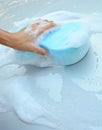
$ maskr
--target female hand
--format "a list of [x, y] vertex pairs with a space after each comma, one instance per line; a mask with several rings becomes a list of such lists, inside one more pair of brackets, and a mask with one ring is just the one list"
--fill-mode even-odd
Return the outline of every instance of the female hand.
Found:
[[33, 24], [29, 25], [25, 28], [18, 32], [14, 33], [12, 33], [13, 37], [13, 41], [11, 42], [14, 42], [10, 45], [12, 45], [12, 48], [14, 48], [18, 50], [27, 51], [38, 53], [42, 55], [45, 55], [46, 53], [46, 51], [42, 48], [39, 46], [35, 44], [37, 38], [47, 30], [52, 28], [56, 26], [56, 24], [51, 21], [46, 20], [42, 20], [40, 19], [36, 21], [35, 21]]

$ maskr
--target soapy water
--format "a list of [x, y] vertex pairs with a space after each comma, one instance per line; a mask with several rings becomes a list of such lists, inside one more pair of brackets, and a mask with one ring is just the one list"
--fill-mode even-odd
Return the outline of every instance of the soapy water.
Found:
[[[42, 18], [36, 18], [26, 19], [22, 21], [18, 22], [20, 21], [14, 23], [14, 27], [12, 27], [11, 31], [17, 30], [15, 31], [17, 31], [25, 27], [25, 26], [29, 25], [26, 30], [25, 31], [34, 35], [35, 38], [37, 34], [39, 30], [39, 29], [33, 32], [32, 30], [31, 32], [31, 25], [28, 24], [34, 23], [32, 22], [35, 21], [35, 23], [40, 20], [37, 19], [40, 19], [41, 25], [45, 24], [46, 23], [42, 20], [45, 19], [47, 19], [53, 21], [58, 25], [61, 25], [69, 22], [78, 22], [82, 24], [83, 24], [84, 27], [81, 28], [84, 28], [77, 33], [77, 34], [73, 32], [73, 35], [71, 34], [72, 32], [68, 32], [70, 36], [70, 38], [68, 39], [66, 39], [65, 44], [67, 42], [68, 44], [61, 46], [59, 47], [68, 48], [74, 47], [76, 48], [84, 46], [85, 43], [89, 43], [89, 34], [91, 35], [97, 32], [97, 33], [101, 33], [102, 31], [102, 25], [101, 23], [102, 19], [97, 16], [93, 15], [90, 19], [90, 16], [83, 16], [76, 13], [73, 13], [65, 11], [59, 11], [40, 17]], [[54, 61], [53, 59], [55, 58], [51, 58], [50, 53], [49, 56], [43, 56], [29, 52], [16, 51], [11, 49], [10, 48], [8, 52], [5, 57], [3, 54], [1, 58], [2, 62], [1, 67], [6, 64], [17, 64], [26, 65], [31, 64], [29, 65], [34, 65], [42, 67], [44, 67], [60, 65], [61, 63], [60, 64], [56, 62], [56, 58]], [[46, 34], [51, 32], [52, 31], [57, 29], [59, 27], [54, 27], [56, 28], [47, 31], [35, 41], [37, 42], [35, 43], [39, 44], [39, 42]], [[86, 49], [84, 50], [83, 48], [83, 55], [87, 54], [86, 53]], [[59, 59], [60, 55], [59, 58], [57, 55], [58, 59]], [[15, 29], [18, 28], [18, 30]], [[78, 57], [83, 57], [81, 56], [80, 56]], [[74, 62], [73, 60], [72, 64]], [[64, 17], [63, 15], [64, 13]], [[86, 48], [88, 48], [87, 46]], [[79, 39], [81, 40], [78, 40]], [[9, 58], [10, 57], [12, 58]], [[6, 59], [8, 60], [5, 60]], [[78, 59], [77, 60], [78, 62]]]
[[[93, 34], [91, 38], [91, 47], [87, 55], [79, 62], [73, 65], [69, 66], [56, 66], [41, 68], [37, 67], [33, 65], [23, 65], [24, 62], [26, 62], [26, 58], [20, 65], [15, 62], [11, 64], [7, 64], [10, 58], [14, 60], [15, 58], [13, 54], [14, 50], [4, 46], [0, 46], [0, 52], [1, 58], [0, 66], [2, 66], [0, 69], [0, 112], [6, 112], [10, 111], [16, 113], [19, 118], [23, 121], [27, 123], [42, 125], [57, 129], [63, 130], [70, 129], [74, 130], [79, 129], [86, 130], [90, 130], [94, 127], [101, 127], [102, 125], [102, 78], [101, 74], [102, 58], [102, 54], [101, 50], [102, 46], [101, 41], [102, 34], [94, 34], [102, 31], [102, 27], [99, 18], [86, 16], [75, 13], [65, 12], [62, 11], [45, 16], [42, 18], [46, 18], [46, 17], [60, 23], [69, 21], [83, 21], [89, 26], [91, 24], [90, 29]], [[22, 21], [15, 22], [13, 30], [27, 23], [27, 20], [31, 23], [36, 18], [27, 19]], [[37, 65], [41, 64], [38, 60]], [[49, 65], [48, 61], [44, 64]], [[89, 23], [93, 21], [93, 24]], [[52, 14], [54, 17], [52, 19]], [[41, 60], [43, 59], [41, 55]]]

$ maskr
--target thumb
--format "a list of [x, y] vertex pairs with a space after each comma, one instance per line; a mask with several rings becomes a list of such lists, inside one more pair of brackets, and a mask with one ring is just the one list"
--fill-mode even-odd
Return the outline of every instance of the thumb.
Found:
[[36, 45], [33, 43], [31, 43], [32, 47], [32, 50], [31, 51], [42, 55], [46, 55], [47, 54], [46, 50], [37, 45]]

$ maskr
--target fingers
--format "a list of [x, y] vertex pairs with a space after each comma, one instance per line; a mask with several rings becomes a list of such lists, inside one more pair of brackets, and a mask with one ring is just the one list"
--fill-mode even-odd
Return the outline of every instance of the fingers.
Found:
[[[36, 22], [36, 23], [32, 25], [34, 29], [35, 25], [38, 30], [38, 32], [37, 36], [41, 35], [43, 33], [47, 30], [56, 26], [56, 25], [53, 21], [43, 20], [40, 19], [40, 20]], [[42, 48], [33, 43], [32, 42], [32, 46], [33, 52], [38, 53], [42, 55], [47, 55], [47, 52]]]
[[39, 31], [38, 36], [45, 32], [46, 31], [56, 26], [56, 24], [51, 21], [46, 20], [41, 24], [39, 26]]
[[48, 22], [47, 23], [42, 25], [43, 26], [39, 26], [44, 29], [45, 29], [45, 30], [55, 26], [57, 25], [51, 21], [50, 21]]
[[32, 25], [29, 26], [31, 26], [31, 30], [29, 31], [30, 35], [31, 33], [32, 35], [35, 39], [46, 31], [56, 26], [56, 24], [52, 21], [45, 20], [39, 19], [40, 20], [36, 20]]
[[29, 34], [31, 35], [28, 35], [28, 38], [26, 37], [27, 40], [26, 41], [25, 47], [26, 46], [23, 50], [37, 53], [42, 55], [46, 55], [47, 54], [46, 50], [45, 50], [39, 46], [35, 45], [37, 44], [31, 43], [36, 40], [36, 38], [47, 30], [56, 26], [56, 25], [53, 21], [43, 20], [39, 19], [41, 20], [35, 21], [35, 23], [31, 25], [30, 24], [30, 29]]
[[38, 36], [42, 34], [46, 31], [56, 26], [52, 23], [53, 24], [48, 24], [45, 26], [39, 29], [39, 31]]
[[52, 21], [39, 19], [35, 21], [31, 26], [33, 30], [40, 28], [44, 28], [47, 29], [51, 27], [54, 27], [55, 25], [56, 24]]

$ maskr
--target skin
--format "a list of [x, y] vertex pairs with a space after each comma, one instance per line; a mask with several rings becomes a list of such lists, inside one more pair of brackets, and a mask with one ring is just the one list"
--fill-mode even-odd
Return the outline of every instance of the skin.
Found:
[[[43, 55], [46, 55], [47, 54], [46, 50], [45, 50], [39, 46], [34, 43], [36, 43], [36, 39], [46, 31], [49, 29], [50, 29], [56, 26], [56, 24], [51, 21], [46, 20], [42, 20], [40, 19], [35, 21], [34, 22], [34, 23], [30, 25], [29, 25], [25, 28], [21, 30], [18, 32], [13, 33], [7, 32], [3, 30], [0, 30], [0, 43], [3, 45], [19, 50], [33, 52]], [[37, 32], [35, 36], [34, 33], [34, 32]]]

